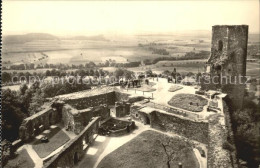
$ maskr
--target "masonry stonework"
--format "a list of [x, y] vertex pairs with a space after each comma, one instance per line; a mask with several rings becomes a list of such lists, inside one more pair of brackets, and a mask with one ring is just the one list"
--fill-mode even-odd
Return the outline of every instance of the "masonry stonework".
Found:
[[155, 111], [151, 113], [151, 127], [154, 128], [164, 131], [176, 133], [187, 138], [206, 144], [208, 144], [208, 123], [206, 122], [200, 122], [194, 121], [187, 119], [174, 115], [157, 111]]
[[[220, 89], [224, 93], [228, 93], [228, 94], [232, 101], [232, 106], [235, 108], [241, 108], [243, 104], [243, 101], [245, 85], [242, 83], [245, 82], [246, 70], [247, 49], [248, 35], [248, 25], [223, 25], [221, 26], [217, 25], [212, 27], [212, 35], [211, 54], [209, 59], [207, 63], [210, 71], [211, 81], [212, 82], [209, 88], [205, 89]], [[241, 79], [241, 82], [238, 81]]]
[[55, 108], [53, 108], [49, 107], [40, 112], [37, 113], [23, 120], [23, 121], [19, 129], [19, 136], [22, 141], [28, 141], [35, 137], [35, 136], [39, 134], [44, 130], [49, 128], [50, 126], [51, 125], [57, 123], [61, 121], [60, 115], [60, 111], [59, 111]]
[[44, 163], [44, 168], [64, 167], [73, 167], [81, 160], [85, 153], [87, 149], [88, 148], [84, 148], [83, 140], [87, 145], [90, 145], [93, 141], [93, 136], [98, 133], [98, 129], [99, 125], [100, 117], [95, 117], [84, 129], [76, 138], [66, 144], [64, 148], [58, 153], [49, 160]]

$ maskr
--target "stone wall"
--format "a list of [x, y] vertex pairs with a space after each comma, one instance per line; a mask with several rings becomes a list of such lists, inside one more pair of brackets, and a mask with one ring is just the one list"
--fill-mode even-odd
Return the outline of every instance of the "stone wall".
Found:
[[[213, 89], [220, 88], [223, 93], [228, 93], [232, 101], [233, 108], [240, 109], [243, 105], [243, 101], [245, 85], [242, 85], [244, 79], [240, 82], [237, 81], [241, 78], [237, 77], [245, 77], [246, 73], [247, 48], [248, 38], [248, 25], [217, 25], [212, 27], [212, 34], [211, 55], [209, 59], [207, 64], [209, 65], [210, 69], [210, 73], [211, 77], [216, 79], [215, 82], [208, 85], [209, 89]], [[232, 79], [232, 81], [229, 80]]]
[[144, 100], [145, 97], [143, 96], [134, 95], [130, 95], [126, 93], [118, 92], [120, 91], [115, 91], [115, 101], [119, 102], [126, 101], [129, 103], [132, 103]]
[[115, 105], [116, 112], [115, 116], [118, 117], [123, 117], [130, 114], [130, 103], [128, 103], [124, 101], [122, 102], [116, 102]]
[[118, 91], [115, 91], [115, 101], [121, 102], [119, 101], [125, 101], [129, 99], [129, 94], [126, 93], [122, 93]]
[[67, 103], [69, 104], [73, 107], [79, 110], [84, 109], [91, 107], [99, 106], [101, 104], [114, 105], [115, 101], [115, 92], [113, 91], [114, 92], [104, 93], [99, 95], [95, 95], [81, 98], [77, 98], [64, 100], [66, 104]]
[[83, 144], [86, 143], [88, 147], [93, 141], [93, 134], [97, 134], [99, 125], [100, 117], [95, 117], [84, 129], [77, 137], [66, 144], [63, 149], [52, 158], [46, 162], [44, 164], [44, 168], [66, 167], [74, 167], [83, 157], [86, 152], [88, 148]]
[[60, 111], [55, 108], [48, 107], [42, 111], [39, 112], [23, 120], [23, 121], [19, 129], [19, 136], [22, 141], [28, 141], [35, 137], [35, 136], [39, 134], [44, 130], [49, 128], [51, 124], [52, 125], [55, 124], [61, 121], [61, 111]]
[[140, 104], [135, 104], [131, 106], [131, 111], [130, 109], [131, 116], [134, 120], [138, 120], [145, 124], [150, 124], [152, 128], [158, 129], [163, 131], [172, 132], [191, 139], [205, 144], [208, 144], [208, 123], [203, 121], [197, 121], [166, 112], [165, 111], [153, 108], [150, 108], [150, 112], [146, 113], [142, 112], [142, 108], [146, 107]]
[[188, 119], [183, 117], [179, 117], [179, 116], [164, 112], [156, 111], [155, 111], [151, 113], [151, 127], [157, 129], [164, 131], [171, 132], [175, 133], [190, 139], [206, 144], [208, 144], [208, 123], [206, 122], [199, 122]]
[[207, 162], [208, 164], [208, 168], [222, 167], [239, 168], [238, 163], [236, 155], [237, 155], [236, 150], [234, 143], [234, 140], [229, 110], [225, 101], [221, 101], [223, 102], [223, 113], [219, 113], [214, 115], [209, 118], [209, 139], [208, 154], [208, 158]]
[[232, 151], [228, 151], [230, 152], [230, 156], [232, 167], [235, 168], [239, 167], [238, 164], [237, 156], [237, 152], [235, 144], [234, 135], [231, 121], [231, 117], [230, 110], [224, 98], [223, 103], [223, 110], [225, 118], [225, 123], [227, 131], [227, 141], [231, 146], [232, 144], [233, 149]]
[[110, 113], [108, 107], [105, 105], [100, 105], [95, 107], [91, 107], [86, 109], [78, 110], [67, 104], [65, 104], [62, 110], [62, 121], [64, 125], [68, 130], [72, 131], [76, 134], [79, 134], [85, 127], [93, 117], [97, 117], [100, 116], [101, 120], [102, 120], [106, 119], [110, 117]]
[[139, 111], [142, 107], [143, 109], [143, 105], [137, 104], [133, 104], [130, 109], [130, 114], [132, 119], [136, 120], [141, 121], [141, 118], [139, 116]]
[[110, 117], [110, 111], [107, 105], [105, 104], [101, 104], [101, 105], [93, 107], [93, 111], [92, 109], [93, 113], [92, 111], [93, 115], [92, 113], [93, 117], [95, 117], [100, 116], [102, 121], [103, 120], [104, 120]]
[[219, 115], [220, 114], [217, 114], [213, 116], [212, 115], [209, 121], [209, 140], [208, 153], [207, 166], [208, 168], [223, 167], [232, 167], [231, 165], [231, 161], [229, 151], [224, 149], [223, 148], [223, 144], [226, 142], [227, 138], [227, 131], [225, 127], [225, 125], [223, 125], [224, 119], [224, 117]]

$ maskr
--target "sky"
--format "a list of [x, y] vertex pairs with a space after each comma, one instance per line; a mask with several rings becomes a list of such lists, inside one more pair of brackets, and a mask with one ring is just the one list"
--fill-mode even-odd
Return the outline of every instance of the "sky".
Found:
[[2, 6], [2, 31], [3, 35], [14, 34], [37, 33], [49, 33], [55, 35], [79, 35], [110, 34], [130, 34], [153, 33], [169, 33], [178, 31], [197, 30], [211, 30], [213, 25], [223, 24], [234, 25], [245, 24], [249, 25], [249, 33], [259, 33], [259, 0], [228, 0], [230, 1], [216, 0], [207, 1], [205, 0], [181, 1], [177, 0], [165, 1], [43, 1], [39, 0], [33, 1], [24, 1], [4, 0]]

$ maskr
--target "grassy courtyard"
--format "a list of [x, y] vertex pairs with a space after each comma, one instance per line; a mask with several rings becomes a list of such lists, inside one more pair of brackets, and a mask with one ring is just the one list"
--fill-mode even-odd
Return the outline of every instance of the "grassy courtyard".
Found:
[[27, 168], [33, 168], [35, 165], [33, 161], [26, 150], [24, 149], [22, 150], [21, 150], [15, 158], [8, 161], [8, 163], [3, 167], [8, 168], [16, 168], [20, 167]]
[[[158, 168], [156, 167], [164, 168], [168, 168], [167, 163], [169, 160], [170, 167], [178, 167], [178, 163], [181, 162], [184, 168], [198, 168], [199, 164], [197, 160], [189, 143], [184, 141], [177, 137], [170, 137], [160, 133], [153, 131], [145, 131], [132, 140], [117, 149], [108, 155], [102, 160], [98, 166], [98, 168], [114, 168], [118, 167], [131, 168], [138, 168], [136, 167], [145, 168]], [[166, 146], [166, 151], [164, 147], [164, 146]]]
[[207, 105], [208, 101], [208, 100], [200, 96], [192, 94], [176, 94], [176, 95], [172, 97], [170, 101], [167, 103], [170, 105], [178, 108], [182, 108], [182, 109], [194, 112], [200, 112], [202, 111], [204, 106]]
[[53, 152], [55, 150], [64, 144], [71, 139], [59, 128], [57, 127], [53, 129], [52, 128], [50, 133], [48, 133], [44, 134], [48, 137], [49, 141], [50, 142], [45, 143], [41, 142], [41, 140], [40, 139], [35, 141], [33, 144], [33, 148], [39, 156], [39, 157], [43, 158], [47, 156]]

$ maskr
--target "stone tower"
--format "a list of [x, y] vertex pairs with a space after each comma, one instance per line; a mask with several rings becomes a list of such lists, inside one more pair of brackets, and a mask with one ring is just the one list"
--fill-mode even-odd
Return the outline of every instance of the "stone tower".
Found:
[[[242, 107], [243, 103], [244, 91], [245, 87], [244, 83], [246, 74], [247, 47], [248, 37], [248, 25], [217, 25], [212, 27], [212, 34], [211, 55], [207, 63], [207, 69], [212, 79], [215, 77], [214, 81], [213, 88], [217, 89], [221, 89], [223, 93], [227, 93], [230, 98], [232, 102], [232, 106], [236, 109]], [[241, 82], [239, 81], [241, 78]]]

